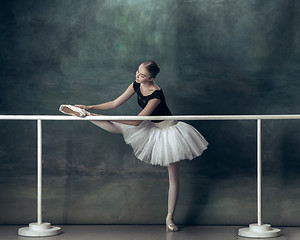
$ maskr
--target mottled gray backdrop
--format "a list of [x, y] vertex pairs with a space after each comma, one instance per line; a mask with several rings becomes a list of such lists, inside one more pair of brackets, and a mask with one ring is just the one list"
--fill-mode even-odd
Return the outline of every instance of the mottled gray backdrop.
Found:
[[[120, 95], [134, 79], [135, 70], [142, 60], [154, 59], [162, 68], [157, 82], [163, 89], [172, 112], [177, 115], [256, 114], [295, 114], [299, 112], [300, 96], [300, 2], [294, 0], [84, 0], [1, 0], [0, 8], [0, 114], [33, 114], [58, 115], [59, 104], [95, 104], [111, 100]], [[58, 224], [163, 224], [167, 209], [168, 176], [166, 168], [146, 165], [135, 158], [130, 147], [124, 143], [121, 135], [108, 133], [86, 121], [43, 121], [43, 220]], [[256, 221], [256, 121], [188, 121], [206, 137], [210, 144], [209, 149], [200, 157], [191, 162], [185, 160], [181, 165], [181, 193], [175, 218], [179, 224], [237, 224], [246, 225]], [[267, 120], [262, 122], [263, 194], [263, 222], [275, 225], [294, 226], [300, 224], [300, 120]], [[0, 121], [0, 224], [25, 224], [36, 221], [36, 121]], [[104, 113], [111, 115], [136, 115], [139, 111], [135, 97], [118, 109]]]

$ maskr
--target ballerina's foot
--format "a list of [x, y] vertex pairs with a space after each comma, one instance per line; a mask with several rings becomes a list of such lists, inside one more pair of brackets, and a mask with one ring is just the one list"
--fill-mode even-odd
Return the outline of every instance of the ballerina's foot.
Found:
[[171, 221], [169, 222], [168, 220], [166, 223], [166, 228], [168, 231], [175, 232], [179, 231], [179, 228]]
[[67, 114], [73, 116], [81, 117], [85, 117], [90, 115], [90, 113], [85, 110], [78, 107], [77, 107], [70, 105], [61, 105], [59, 109], [59, 111], [65, 114]]

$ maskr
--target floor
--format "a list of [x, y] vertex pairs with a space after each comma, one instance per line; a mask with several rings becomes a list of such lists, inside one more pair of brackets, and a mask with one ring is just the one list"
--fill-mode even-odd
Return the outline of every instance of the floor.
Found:
[[[0, 240], [37, 240], [35, 239], [43, 240], [102, 240], [100, 239], [109, 240], [153, 240], [206, 240], [248, 240], [251, 238], [244, 238], [237, 236], [237, 232], [240, 227], [234, 226], [182, 226], [179, 232], [174, 233], [166, 231], [162, 225], [66, 225], [58, 226], [62, 228], [62, 232], [60, 235], [49, 237], [41, 237], [37, 238], [23, 237], [17, 235], [19, 228], [25, 226], [9, 225], [0, 225]], [[283, 240], [300, 240], [300, 228], [294, 227], [285, 227], [281, 229], [283, 234], [279, 237], [270, 239]]]

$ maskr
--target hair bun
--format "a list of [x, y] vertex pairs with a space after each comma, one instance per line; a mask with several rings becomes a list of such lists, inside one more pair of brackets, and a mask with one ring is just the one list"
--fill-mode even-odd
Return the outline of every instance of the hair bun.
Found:
[[145, 61], [147, 62], [143, 62], [143, 64], [151, 75], [151, 77], [155, 78], [156, 76], [160, 71], [160, 69], [157, 64], [153, 61]]

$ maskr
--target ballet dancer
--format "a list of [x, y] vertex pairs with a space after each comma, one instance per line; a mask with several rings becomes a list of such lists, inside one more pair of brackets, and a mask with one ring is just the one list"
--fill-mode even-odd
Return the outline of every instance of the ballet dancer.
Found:
[[[208, 143], [200, 133], [195, 128], [188, 124], [181, 121], [167, 120], [162, 121], [156, 120], [151, 121], [133, 120], [117, 120], [113, 121], [99, 120], [90, 121], [105, 130], [114, 133], [121, 133], [126, 143], [130, 145], [133, 149], [135, 156], [142, 161], [154, 165], [166, 166], [168, 168], [169, 180], [168, 203], [168, 212], [166, 218], [166, 229], [173, 232], [178, 231], [178, 227], [174, 224], [173, 219], [179, 192], [179, 161], [186, 159], [191, 160], [200, 155], [207, 148]], [[87, 106], [85, 105], [61, 105], [59, 110], [63, 113], [79, 117], [83, 117], [91, 115], [98, 116], [100, 115], [88, 112], [90, 110], [105, 110], [114, 109], [120, 106], [136, 93], [138, 103], [142, 109], [138, 116], [171, 116], [172, 114], [168, 107], [162, 90], [155, 82], [156, 77], [160, 70], [155, 61], [147, 61], [140, 64], [135, 75], [135, 80], [119, 97], [112, 101], [100, 104]]]

